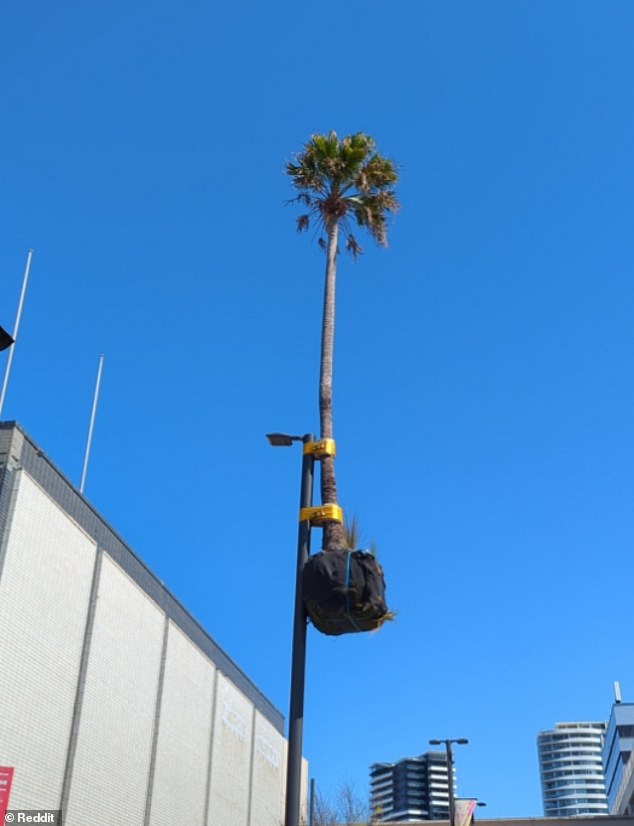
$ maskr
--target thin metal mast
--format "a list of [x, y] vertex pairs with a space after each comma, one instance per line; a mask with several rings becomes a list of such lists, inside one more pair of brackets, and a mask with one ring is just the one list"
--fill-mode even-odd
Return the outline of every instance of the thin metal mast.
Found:
[[[22, 311], [30, 270], [33, 250], [29, 248], [28, 252], [22, 286], [14, 328], [12, 337], [16, 343]], [[1, 417], [5, 397], [15, 348], [15, 343], [9, 350], [2, 387], [0, 394], [0, 417]]]
[[104, 358], [104, 354], [100, 354], [95, 388], [86, 446], [82, 471], [80, 486], [79, 490], [82, 495], [84, 490], [91, 445], [94, 425], [99, 394]]

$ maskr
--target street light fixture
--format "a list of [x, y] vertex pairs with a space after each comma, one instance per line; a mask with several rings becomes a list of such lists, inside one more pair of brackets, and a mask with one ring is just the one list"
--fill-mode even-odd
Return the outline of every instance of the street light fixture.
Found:
[[14, 342], [14, 338], [6, 331], [0, 325], [0, 351], [4, 350], [11, 346]]
[[[297, 550], [296, 578], [292, 650], [287, 772], [284, 826], [299, 826], [301, 786], [301, 771], [306, 648], [307, 620], [302, 591], [302, 579], [303, 569], [310, 553], [310, 520], [301, 520], [299, 524]], [[312, 507], [315, 454], [304, 449], [302, 461], [300, 496], [300, 510]], [[293, 442], [300, 441], [306, 445], [315, 441], [314, 435], [295, 436], [281, 433], [273, 433], [265, 435], [271, 446], [291, 446]]]
[[301, 441], [305, 438], [301, 436], [295, 436], [283, 433], [271, 433], [265, 435], [270, 445], [275, 447], [282, 446], [291, 446], [294, 441]]
[[[0, 350], [9, 348], [17, 340], [24, 299], [29, 276], [33, 250], [29, 248], [28, 252], [22, 286], [18, 306], [15, 324], [12, 335], [10, 335], [3, 330], [0, 339]], [[9, 352], [5, 368], [4, 376], [0, 393], [0, 416], [1, 416], [14, 354], [16, 348], [11, 348]]]
[[465, 738], [457, 738], [455, 739], [433, 739], [429, 740], [429, 745], [445, 745], [447, 760], [448, 784], [449, 806], [449, 826], [455, 826], [455, 807], [454, 784], [453, 765], [454, 765], [452, 748], [452, 744], [466, 745], [470, 742]]

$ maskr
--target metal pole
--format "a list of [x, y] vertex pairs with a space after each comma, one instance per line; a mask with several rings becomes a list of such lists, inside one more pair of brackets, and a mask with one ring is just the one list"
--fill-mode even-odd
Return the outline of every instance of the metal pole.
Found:
[[90, 452], [94, 425], [98, 400], [104, 359], [104, 355], [100, 354], [95, 388], [86, 447], [79, 491], [83, 494], [85, 483]]
[[[19, 327], [25, 294], [30, 271], [33, 249], [28, 249], [27, 258], [19, 302], [12, 338], [16, 343]], [[0, 416], [1, 416], [9, 378], [15, 347], [15, 343], [9, 350], [5, 371], [2, 388], [0, 392]]]
[[[292, 650], [287, 775], [284, 826], [299, 826], [301, 786], [301, 775], [304, 693], [307, 623], [302, 590], [302, 572], [310, 551], [310, 521], [299, 522], [297, 556], [294, 619]], [[300, 508], [312, 507], [314, 465], [314, 455], [303, 453], [300, 500]], [[313, 434], [305, 434], [302, 440], [303, 444], [315, 441]]]
[[445, 740], [447, 759], [448, 783], [449, 805], [449, 826], [454, 826], [455, 816], [455, 802], [453, 776], [453, 757], [451, 744], [451, 740]]
[[311, 778], [310, 783], [309, 811], [308, 826], [314, 826], [315, 794], [315, 778]]

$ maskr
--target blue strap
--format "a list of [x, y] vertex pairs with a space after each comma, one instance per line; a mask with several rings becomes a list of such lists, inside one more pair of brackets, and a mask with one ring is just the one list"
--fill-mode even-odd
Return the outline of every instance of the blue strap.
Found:
[[346, 586], [346, 611], [348, 618], [354, 627], [357, 631], [361, 631], [350, 613], [349, 593], [350, 571], [350, 562], [352, 551], [349, 551], [347, 555], [345, 588]]

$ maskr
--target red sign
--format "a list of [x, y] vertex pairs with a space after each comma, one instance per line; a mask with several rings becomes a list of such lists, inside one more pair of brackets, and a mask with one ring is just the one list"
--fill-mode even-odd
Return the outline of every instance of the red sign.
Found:
[[4, 824], [5, 816], [8, 806], [14, 769], [11, 767], [4, 767], [0, 766], [0, 824]]

